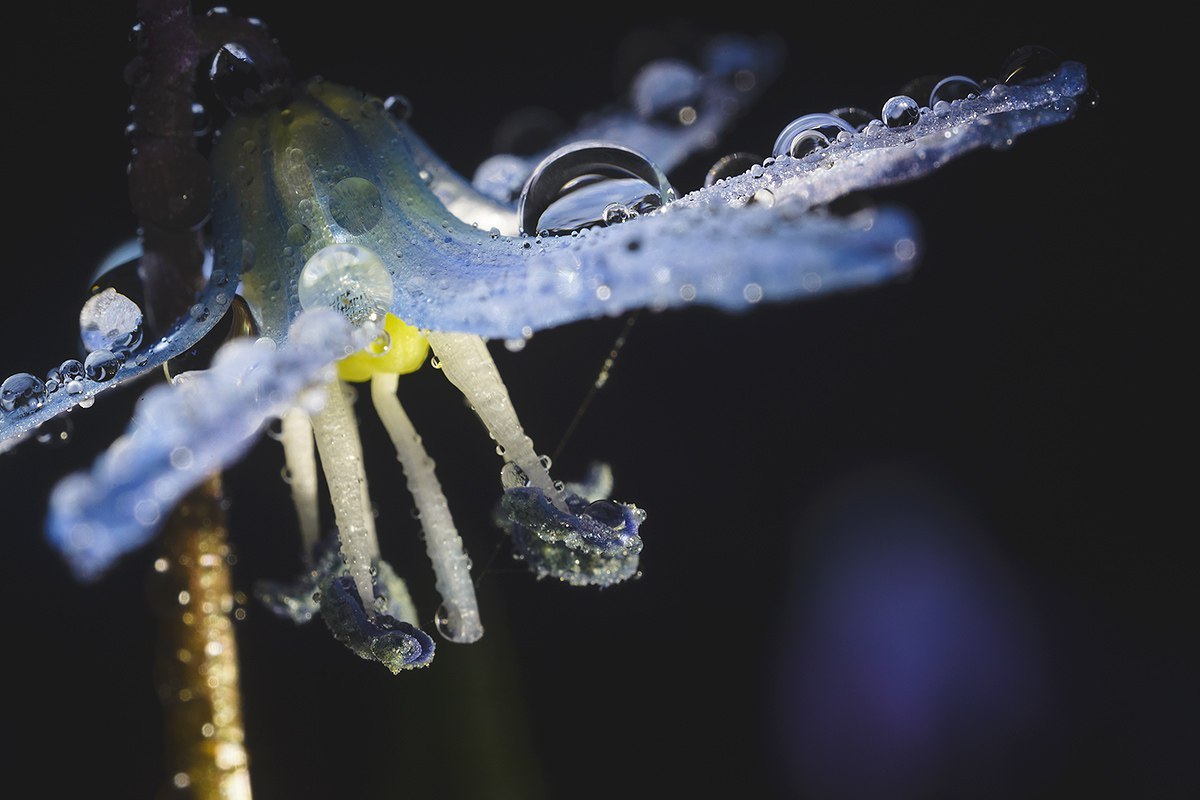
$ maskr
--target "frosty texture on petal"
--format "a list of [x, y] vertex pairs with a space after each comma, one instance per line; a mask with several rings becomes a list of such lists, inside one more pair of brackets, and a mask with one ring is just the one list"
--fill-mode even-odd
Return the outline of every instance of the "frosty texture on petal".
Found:
[[117, 558], [149, 541], [176, 503], [204, 478], [236, 461], [248, 449], [265, 422], [286, 412], [298, 393], [323, 377], [335, 361], [355, 349], [358, 341], [343, 317], [328, 309], [306, 312], [294, 322], [288, 346], [278, 349], [244, 339], [233, 340], [220, 349], [210, 370], [188, 374], [174, 386], [158, 386], [145, 393], [127, 430], [88, 470], [64, 478], [52, 491], [47, 528], [48, 539], [61, 551], [78, 577], [89, 580], [99, 577]]

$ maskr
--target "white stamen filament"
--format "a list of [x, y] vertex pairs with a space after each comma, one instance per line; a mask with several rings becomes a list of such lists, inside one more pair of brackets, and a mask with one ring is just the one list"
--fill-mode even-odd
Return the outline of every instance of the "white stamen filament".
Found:
[[283, 415], [280, 440], [284, 450], [286, 468], [288, 472], [291, 491], [298, 518], [305, 561], [311, 562], [320, 535], [316, 456], [312, 425], [305, 410], [294, 407]]
[[353, 408], [345, 393], [354, 389], [335, 380], [325, 386], [326, 399], [322, 410], [311, 418], [318, 450], [330, 493], [343, 556], [368, 614], [374, 614], [376, 608], [373, 587], [372, 562], [380, 556], [364, 468], [362, 448]]
[[497, 368], [483, 339], [477, 335], [426, 331], [426, 336], [446, 376], [464, 395], [496, 441], [504, 450], [504, 457], [522, 470], [532, 486], [540, 489], [559, 510], [567, 511], [565, 501], [535, 450], [531, 438], [525, 434]]
[[478, 640], [483, 634], [469, 562], [435, 471], [435, 463], [423, 447], [421, 439], [401, 405], [396, 393], [399, 375], [376, 372], [371, 381], [371, 395], [378, 415], [394, 444], [423, 526], [426, 548], [436, 574], [436, 587], [443, 601], [443, 609], [439, 614], [438, 626], [443, 635], [455, 642], [468, 643]]

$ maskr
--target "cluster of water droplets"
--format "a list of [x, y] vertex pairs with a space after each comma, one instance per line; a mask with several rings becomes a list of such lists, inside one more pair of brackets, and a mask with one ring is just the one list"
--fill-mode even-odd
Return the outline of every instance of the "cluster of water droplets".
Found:
[[827, 112], [808, 113], [794, 119], [783, 128], [775, 141], [768, 160], [747, 152], [732, 153], [718, 160], [708, 172], [705, 182], [706, 188], [757, 167], [769, 166], [772, 161], [784, 156], [799, 159], [830, 146], [834, 142], [844, 142], [859, 134], [911, 128], [926, 114], [945, 116], [960, 103], [985, 95], [995, 98], [1003, 97], [1008, 84], [1038, 82], [1060, 64], [1053, 52], [1039, 46], [1026, 46], [1013, 51], [1001, 65], [999, 79], [991, 78], [978, 81], [965, 75], [927, 76], [909, 81], [898, 94], [887, 99], [876, 116], [859, 107], [847, 106]]
[[[111, 284], [128, 283], [129, 262], [114, 264], [105, 262], [92, 285], [93, 292], [82, 305], [79, 318], [82, 359], [71, 358], [50, 369], [43, 379], [25, 371], [11, 375], [0, 384], [0, 411], [9, 416], [22, 417], [37, 411], [56, 392], [63, 391], [71, 396], [84, 393], [88, 381], [102, 383], [111, 380], [130, 356], [141, 346], [143, 339], [143, 313], [139, 304]], [[79, 404], [85, 407], [92, 403], [89, 397]]]

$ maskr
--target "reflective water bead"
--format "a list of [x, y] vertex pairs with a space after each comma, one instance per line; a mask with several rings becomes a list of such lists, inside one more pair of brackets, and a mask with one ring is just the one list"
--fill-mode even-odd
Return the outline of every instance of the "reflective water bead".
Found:
[[960, 75], [951, 75], [938, 82], [930, 92], [928, 105], [932, 107], [939, 101], [951, 102], [958, 100], [966, 99], [971, 95], [980, 95], [983, 91], [979, 84], [971, 78]]
[[[566, 196], [593, 185], [600, 179], [637, 179], [649, 185], [651, 194], [625, 205], [632, 205], [640, 212], [639, 203], [652, 203], [653, 207], [676, 200], [676, 192], [664, 173], [642, 153], [619, 144], [596, 141], [581, 141], [562, 147], [550, 154], [538, 164], [526, 183], [518, 203], [519, 231], [524, 234], [534, 234], [543, 229], [542, 216], [555, 203]], [[606, 201], [591, 213], [598, 215], [603, 211]], [[569, 233], [571, 228], [565, 228], [555, 233]]]
[[609, 499], [600, 499], [590, 503], [584, 508], [582, 513], [611, 528], [618, 529], [625, 525], [625, 512], [619, 504]]
[[890, 128], [899, 128], [908, 127], [916, 123], [919, 118], [919, 106], [913, 98], [906, 95], [898, 95], [885, 102], [882, 111], [882, 121]]
[[772, 153], [776, 157], [786, 155], [801, 157], [818, 147], [827, 146], [830, 138], [837, 135], [838, 131], [844, 130], [850, 133], [857, 132], [855, 127], [843, 119], [832, 114], [820, 113], [811, 113], [797, 118], [784, 127], [774, 143]]
[[412, 105], [409, 99], [402, 95], [391, 95], [383, 101], [383, 106], [386, 111], [399, 121], [404, 122], [408, 120], [412, 114]]
[[298, 286], [299, 301], [303, 308], [329, 307], [339, 312], [356, 325], [372, 322], [382, 322], [391, 304], [393, 293], [392, 278], [379, 256], [367, 248], [350, 244], [334, 244], [321, 249], [310, 258], [301, 271]]
[[67, 359], [57, 368], [63, 382], [67, 382], [80, 379], [85, 376], [84, 366], [82, 362], [76, 359]]
[[100, 382], [109, 380], [116, 374], [122, 363], [122, 358], [112, 351], [105, 349], [100, 349], [89, 353], [83, 364], [85, 375], [92, 380]]
[[82, 343], [88, 352], [99, 350], [128, 351], [134, 349], [141, 343], [143, 318], [142, 310], [134, 301], [112, 288], [108, 288], [90, 297], [84, 304], [79, 317]]
[[347, 177], [337, 182], [331, 189], [328, 204], [330, 214], [336, 222], [348, 231], [355, 234], [362, 234], [369, 231], [377, 225], [383, 214], [382, 198], [379, 189], [369, 180], [359, 177]]
[[40, 379], [30, 373], [16, 373], [5, 380], [0, 386], [0, 407], [5, 413], [23, 415], [35, 411], [43, 402], [45, 395], [45, 385]]
[[223, 45], [216, 52], [210, 64], [208, 75], [213, 93], [229, 111], [235, 112], [258, 102], [264, 87], [263, 77], [256, 63], [247, 50], [240, 44], [231, 42]]
[[1036, 45], [1027, 45], [1016, 49], [1008, 55], [1002, 63], [999, 77], [1001, 82], [1008, 84], [1034, 82], [1053, 73], [1059, 65], [1059, 60], [1056, 54], [1047, 48]]

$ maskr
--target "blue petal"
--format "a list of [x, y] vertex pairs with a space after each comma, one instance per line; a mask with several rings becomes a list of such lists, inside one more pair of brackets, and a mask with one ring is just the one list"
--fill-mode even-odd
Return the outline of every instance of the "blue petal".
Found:
[[118, 557], [144, 544], [155, 534], [177, 502], [206, 477], [232, 464], [246, 452], [267, 420], [283, 415], [303, 389], [317, 381], [335, 360], [359, 347], [344, 319], [332, 311], [318, 310], [296, 320], [289, 346], [278, 350], [243, 339], [231, 341], [219, 351], [210, 370], [184, 374], [178, 386], [161, 385], [151, 389], [140, 401], [128, 430], [86, 471], [64, 478], [52, 491], [47, 528], [49, 540], [61, 551], [78, 577], [87, 580], [98, 578]]

